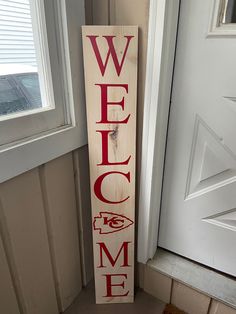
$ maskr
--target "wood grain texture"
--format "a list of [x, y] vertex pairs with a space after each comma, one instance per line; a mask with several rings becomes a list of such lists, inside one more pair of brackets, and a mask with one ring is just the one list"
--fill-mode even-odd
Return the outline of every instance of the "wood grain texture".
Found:
[[[96, 27], [88, 26], [83, 28], [83, 44], [85, 71], [86, 96], [90, 163], [90, 176], [92, 208], [92, 216], [93, 222], [103, 212], [109, 212], [120, 214], [134, 221], [135, 199], [135, 157], [136, 135], [136, 98], [137, 76], [137, 44], [138, 28], [134, 26], [120, 27], [111, 26], [109, 27]], [[134, 228], [131, 226], [122, 232], [110, 233], [109, 236], [98, 231], [94, 230], [93, 235], [95, 278], [96, 286], [96, 303], [113, 302], [132, 302], [133, 298], [134, 238]], [[129, 291], [126, 297], [122, 296], [118, 297], [119, 293], [119, 289], [115, 287], [117, 297], [103, 297], [109, 294], [105, 290], [105, 276], [110, 273], [115, 274], [123, 273], [125, 269], [119, 268], [116, 264], [114, 268], [108, 263], [105, 274], [103, 267], [98, 267], [100, 260], [99, 246], [97, 242], [105, 243], [111, 255], [115, 259], [124, 241], [129, 241], [129, 249], [128, 253], [130, 266], [127, 270], [127, 287], [124, 291]], [[124, 36], [130, 35], [135, 37], [130, 43], [124, 63], [124, 68], [118, 77], [113, 62], [110, 60], [104, 76], [102, 76], [97, 63], [88, 35], [94, 35], [99, 36], [98, 43], [102, 60], [105, 60], [108, 48], [106, 41], [103, 36], [117, 36], [115, 41], [115, 48], [119, 56], [119, 62], [124, 52], [125, 48], [126, 40]], [[101, 93], [100, 88], [95, 85], [100, 83], [119, 84], [128, 84], [128, 90], [127, 94], [122, 87], [111, 89], [108, 93], [109, 102], [119, 102], [124, 97], [124, 108], [115, 105], [108, 109], [108, 120], [114, 122], [110, 123], [97, 123], [101, 118]], [[102, 189], [102, 193], [106, 198], [116, 202], [124, 199], [129, 196], [128, 200], [117, 205], [112, 205], [98, 199], [94, 193], [94, 185], [98, 177], [109, 171], [117, 171], [125, 173], [130, 172], [130, 185], [124, 176], [117, 174], [113, 174], [106, 177], [103, 182]], [[104, 166], [97, 166], [102, 160], [102, 147], [101, 134], [96, 131], [109, 130], [108, 147], [109, 160], [116, 163], [127, 160], [130, 155], [131, 157], [127, 165]], [[130, 117], [128, 123], [124, 124], [117, 122], [124, 120], [130, 113]]]
[[148, 32], [149, 10], [149, 0], [110, 0], [110, 25], [138, 25], [139, 29], [138, 52], [138, 77], [137, 112], [137, 126], [138, 124], [137, 133], [137, 173], [136, 196], [136, 204], [138, 204], [139, 188], [139, 181], [141, 152], [142, 136], [143, 114], [144, 100], [145, 84], [146, 64], [147, 48]]
[[78, 232], [78, 223], [75, 196], [75, 190], [73, 166], [72, 153], [69, 153], [46, 164], [40, 168], [40, 176], [42, 189], [44, 197], [44, 204], [47, 222], [49, 238], [49, 242], [55, 277], [57, 294], [60, 311], [64, 311], [74, 300], [80, 292], [82, 287], [80, 258]]
[[19, 277], [19, 285], [23, 297], [24, 307], [24, 313], [29, 314], [57, 314], [58, 310], [52, 273], [52, 267], [50, 258], [47, 234], [42, 199], [38, 170], [35, 169], [4, 183], [0, 185], [0, 195], [4, 217], [0, 217], [2, 222], [3, 220], [9, 236], [8, 242], [11, 247], [12, 259], [14, 259], [15, 271]]
[[91, 6], [98, 9], [96, 11], [96, 16], [100, 21], [104, 25], [108, 24], [108, 20], [110, 25], [139, 25], [139, 41], [138, 45], [139, 49], [138, 58], [138, 85], [137, 126], [138, 124], [137, 133], [136, 167], [137, 170], [136, 175], [137, 176], [136, 183], [136, 216], [138, 206], [140, 173], [141, 161], [142, 132], [143, 118], [144, 97], [146, 66], [147, 47], [148, 33], [149, 11], [149, 0], [109, 0], [109, 15], [108, 19], [104, 12], [107, 12], [107, 5], [106, 1], [92, 0], [92, 4], [86, 6], [86, 14], [89, 16], [87, 24], [92, 24], [96, 25], [96, 18], [93, 22], [93, 10], [91, 10]]

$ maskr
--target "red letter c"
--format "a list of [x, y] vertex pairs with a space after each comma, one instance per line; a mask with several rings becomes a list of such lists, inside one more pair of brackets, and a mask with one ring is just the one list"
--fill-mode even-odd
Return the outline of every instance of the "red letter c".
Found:
[[130, 181], [130, 172], [126, 173], [115, 171], [110, 171], [112, 172], [107, 172], [98, 177], [94, 185], [94, 190], [95, 194], [99, 200], [100, 200], [105, 203], [112, 204], [118, 204], [126, 201], [131, 196], [129, 196], [124, 199], [120, 201], [111, 201], [107, 199], [102, 195], [101, 188], [102, 183], [104, 178], [109, 175], [114, 174], [119, 174], [126, 177], [129, 183]]

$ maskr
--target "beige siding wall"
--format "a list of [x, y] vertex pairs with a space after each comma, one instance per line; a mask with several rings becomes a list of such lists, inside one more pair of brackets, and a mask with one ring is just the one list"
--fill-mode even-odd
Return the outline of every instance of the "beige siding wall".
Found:
[[[76, 151], [63, 156], [37, 168], [27, 172], [0, 185], [0, 313], [9, 314], [56, 314], [66, 309], [80, 292], [83, 284], [87, 284], [92, 277], [92, 252], [90, 198], [88, 159], [88, 149], [85, 145]], [[139, 25], [139, 67], [138, 90], [138, 110], [137, 177], [139, 182], [139, 166], [141, 147], [145, 68], [147, 37], [148, 11], [149, 0], [86, 0], [86, 15], [88, 24], [114, 24]]]
[[[86, 258], [88, 263], [84, 280], [87, 281], [91, 279], [92, 267], [91, 263], [92, 259], [91, 252], [90, 228], [81, 229], [77, 219], [81, 217], [86, 225], [90, 216], [90, 209], [88, 177], [88, 158], [87, 147], [85, 146], [75, 152], [67, 154], [48, 163], [25, 173], [0, 185], [0, 312], [6, 314], [26, 313], [31, 314], [56, 314], [68, 307], [79, 293], [82, 287], [81, 261]], [[84, 240], [87, 244], [80, 254], [80, 239]], [[79, 172], [80, 185], [75, 184]]]

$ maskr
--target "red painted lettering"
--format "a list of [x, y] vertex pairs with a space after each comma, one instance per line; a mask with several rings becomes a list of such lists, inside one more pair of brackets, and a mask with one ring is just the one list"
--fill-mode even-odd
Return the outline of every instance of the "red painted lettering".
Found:
[[122, 121], [114, 120], [108, 120], [108, 106], [111, 105], [117, 105], [121, 106], [124, 111], [124, 96], [121, 101], [117, 102], [108, 101], [108, 88], [112, 87], [115, 88], [119, 87], [124, 88], [127, 93], [128, 93], [128, 84], [94, 84], [101, 88], [101, 120], [98, 122], [95, 123], [121, 123], [125, 124], [128, 122], [130, 115], [130, 114], [123, 120]]
[[128, 48], [131, 40], [134, 36], [123, 36], [127, 39], [126, 44], [122, 58], [120, 64], [119, 62], [116, 51], [114, 46], [113, 39], [117, 36], [101, 36], [106, 39], [108, 46], [108, 51], [106, 57], [105, 63], [103, 63], [99, 49], [97, 44], [97, 40], [96, 38], [100, 36], [92, 35], [88, 35], [87, 37], [89, 38], [92, 45], [95, 56], [101, 72], [102, 76], [104, 76], [109, 59], [110, 55], [112, 57], [115, 68], [118, 76], [120, 76], [121, 71], [124, 63]]
[[102, 183], [105, 177], [106, 177], [113, 174], [121, 175], [127, 178], [127, 179], [130, 184], [130, 172], [126, 173], [115, 171], [110, 171], [112, 172], [107, 172], [99, 176], [95, 182], [94, 187], [94, 191], [97, 198], [101, 201], [105, 203], [112, 204], [117, 204], [122, 203], [129, 199], [130, 196], [128, 196], [124, 199], [119, 201], [112, 201], [105, 198], [102, 193], [101, 189]]
[[129, 292], [130, 291], [128, 291], [123, 294], [113, 294], [112, 291], [112, 287], [122, 287], [124, 289], [125, 282], [123, 281], [120, 283], [115, 283], [117, 284], [112, 283], [112, 277], [125, 277], [123, 278], [127, 279], [127, 274], [108, 274], [103, 276], [107, 277], [106, 278], [106, 282], [107, 294], [103, 297], [118, 297], [127, 296]]
[[118, 260], [118, 259], [122, 252], [123, 250], [123, 264], [119, 267], [128, 267], [131, 265], [128, 265], [128, 244], [132, 242], [123, 242], [122, 246], [121, 246], [119, 251], [117, 255], [113, 258], [111, 255], [104, 242], [98, 242], [97, 244], [99, 245], [100, 249], [100, 266], [96, 267], [98, 268], [102, 268], [107, 266], [104, 266], [103, 256], [103, 252], [105, 253], [107, 258], [112, 266], [113, 267], [114, 267]]
[[126, 165], [128, 164], [131, 157], [130, 155], [127, 160], [122, 162], [109, 162], [108, 153], [108, 138], [109, 132], [111, 137], [113, 136], [117, 137], [118, 131], [118, 129], [114, 129], [116, 130], [101, 130], [95, 131], [101, 133], [102, 139], [102, 162], [99, 164], [96, 165]]

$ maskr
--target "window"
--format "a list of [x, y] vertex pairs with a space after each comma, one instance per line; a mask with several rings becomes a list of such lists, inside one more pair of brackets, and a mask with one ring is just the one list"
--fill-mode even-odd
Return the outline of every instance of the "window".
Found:
[[[84, 107], [83, 88], [82, 53], [80, 33], [80, 26], [84, 24], [84, 1], [70, 0], [0, 0], [0, 182], [78, 147], [86, 143], [86, 129]], [[16, 154], [20, 154], [14, 167], [16, 171], [10, 175], [12, 169], [8, 161], [15, 159]], [[10, 166], [3, 166], [5, 162]]]
[[225, 24], [236, 23], [236, 0], [223, 0], [221, 4], [221, 11], [219, 15], [219, 25], [221, 24]]
[[[1, 10], [0, 32], [4, 33], [6, 37], [1, 37], [0, 42], [0, 76], [5, 82], [6, 91], [3, 90], [5, 101], [1, 104], [0, 127], [0, 145], [8, 144], [21, 139], [67, 125], [71, 122], [66, 114], [65, 92], [63, 82], [63, 72], [60, 65], [62, 61], [56, 51], [56, 44], [61, 42], [61, 34], [55, 18], [55, 10], [53, 6], [57, 2], [51, 0], [47, 1], [33, 0], [18, 0], [14, 1], [0, 0]], [[8, 93], [10, 97], [9, 101], [5, 98]]]
[[14, 76], [14, 81], [15, 79], [17, 87], [23, 92], [24, 96], [27, 100], [30, 109], [38, 108], [42, 107], [42, 102], [40, 88], [38, 74], [36, 73], [29, 73], [25, 74], [21, 74]]
[[0, 75], [0, 116], [6, 116], [6, 115], [26, 110], [30, 110], [42, 107], [42, 103], [39, 83], [38, 74], [36, 73], [26, 73], [28, 74], [12, 75]]
[[22, 110], [26, 110], [28, 108], [28, 104], [25, 98], [23, 93], [19, 90], [18, 91], [17, 87], [11, 79], [12, 78], [8, 77], [1, 76], [0, 79], [0, 113], [1, 115], [5, 115]]
[[[1, 83], [0, 96], [1, 100], [0, 107], [0, 117], [18, 112], [42, 107], [42, 102], [39, 81], [35, 47], [31, 13], [29, 0], [24, 0], [16, 2], [8, 0], [0, 0], [0, 79]], [[35, 85], [31, 89], [31, 97], [29, 98], [26, 90], [30, 88], [29, 83], [24, 88], [20, 80], [16, 79], [23, 75], [26, 81], [28, 79], [34, 80], [30, 83]], [[33, 101], [33, 97], [37, 97], [37, 102]]]
[[208, 34], [207, 36], [209, 37], [214, 36], [235, 36], [236, 34], [236, 0], [212, 0], [212, 13], [211, 11], [212, 16], [210, 18], [210, 22]]

